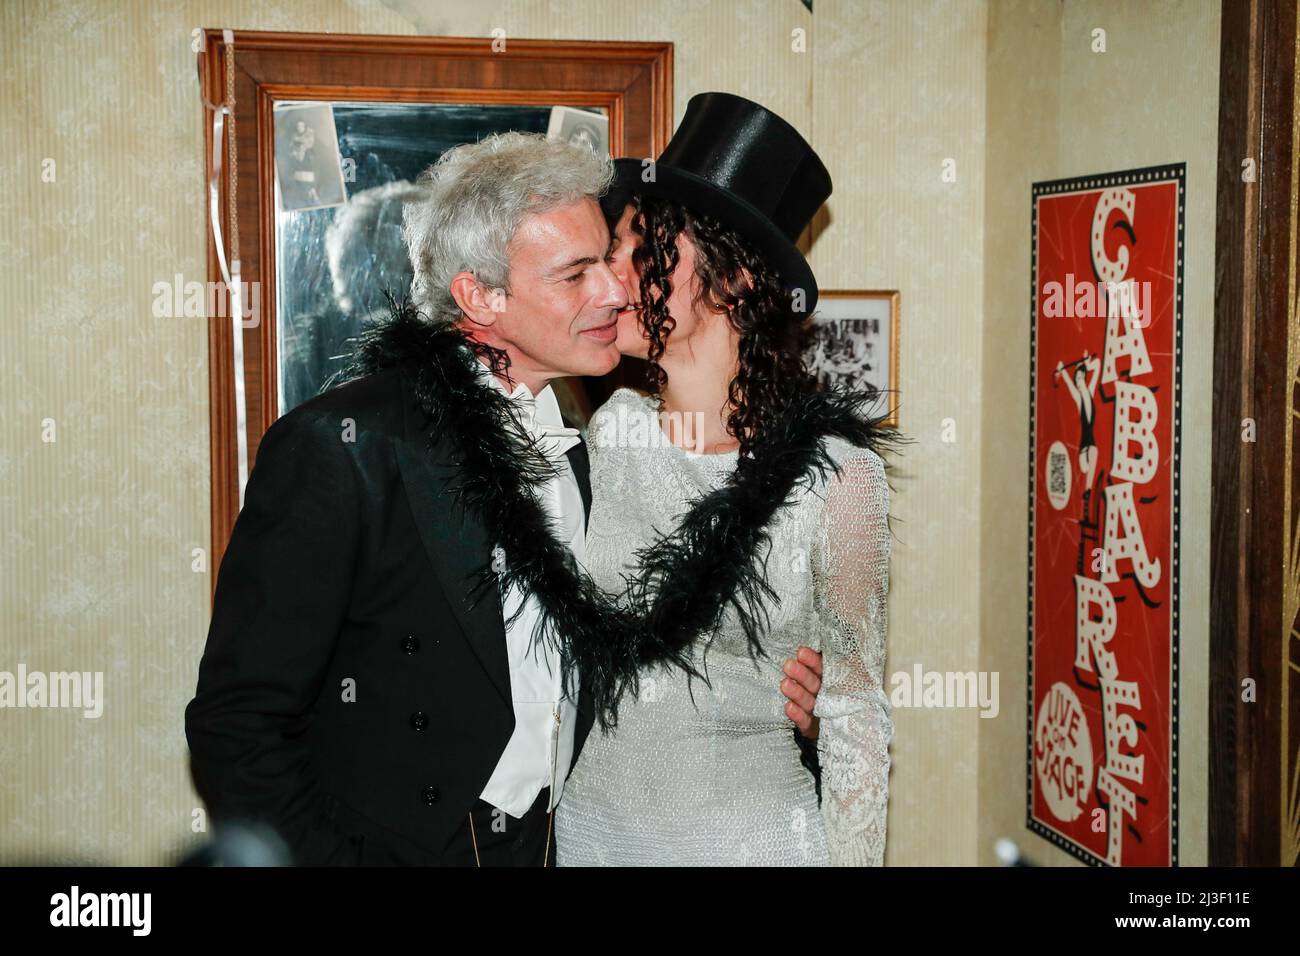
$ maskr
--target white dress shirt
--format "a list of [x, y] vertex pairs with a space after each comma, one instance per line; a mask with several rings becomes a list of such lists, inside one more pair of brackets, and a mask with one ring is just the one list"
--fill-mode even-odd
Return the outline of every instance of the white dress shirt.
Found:
[[[551, 787], [550, 810], [560, 799], [573, 756], [577, 693], [576, 678], [568, 696], [562, 696], [559, 655], [548, 641], [533, 646], [532, 636], [541, 611], [536, 597], [513, 588], [503, 595], [503, 608], [506, 622], [519, 610], [518, 617], [506, 629], [512, 699], [516, 726], [480, 798], [516, 818], [523, 816], [546, 786]], [[481, 363], [480, 376], [512, 401], [518, 420], [532, 436], [559, 472], [539, 489], [539, 499], [559, 541], [569, 547], [580, 567], [585, 559], [584, 508], [577, 480], [564, 453], [581, 441], [578, 430], [564, 427], [558, 403], [549, 384], [535, 398], [524, 384], [518, 384], [512, 393]], [[497, 551], [496, 556], [508, 563], [511, 555]]]

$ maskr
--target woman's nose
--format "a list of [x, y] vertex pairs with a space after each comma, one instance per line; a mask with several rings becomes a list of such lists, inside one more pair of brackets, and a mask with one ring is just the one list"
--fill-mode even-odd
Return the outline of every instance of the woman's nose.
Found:
[[610, 266], [611, 270], [623, 287], [631, 302], [638, 290], [630, 254], [618, 253], [611, 259]]

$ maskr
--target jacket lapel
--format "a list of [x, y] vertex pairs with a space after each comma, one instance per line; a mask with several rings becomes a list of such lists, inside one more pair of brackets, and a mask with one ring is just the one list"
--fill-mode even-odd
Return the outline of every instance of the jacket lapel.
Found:
[[[586, 738], [594, 722], [594, 707], [588, 681], [582, 681], [580, 674], [579, 694], [576, 704], [578, 712], [574, 739], [573, 760], [570, 766], [570, 774], [575, 766]], [[589, 517], [592, 501], [589, 459], [585, 442], [579, 442], [566, 453], [579, 487], [584, 509], [584, 528]]]
[[588, 455], [584, 441], [579, 441], [576, 445], [572, 446], [566, 453], [579, 487], [584, 510], [584, 530], [591, 509], [592, 497], [590, 482], [590, 469]]
[[432, 452], [422, 422], [424, 416], [403, 380], [406, 411], [406, 439], [396, 444], [396, 455], [404, 486], [423, 545], [462, 633], [506, 703], [512, 702], [508, 654], [500, 590], [495, 581], [477, 595], [470, 594], [480, 569], [492, 562], [492, 545], [482, 524], [456, 503], [453, 492], [459, 469], [440, 446]]

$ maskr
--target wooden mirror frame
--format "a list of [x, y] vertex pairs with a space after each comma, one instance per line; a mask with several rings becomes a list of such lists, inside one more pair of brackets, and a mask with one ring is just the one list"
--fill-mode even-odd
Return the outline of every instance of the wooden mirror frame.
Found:
[[[219, 196], [222, 236], [237, 231], [242, 282], [258, 290], [256, 323], [242, 330], [248, 465], [251, 469], [261, 437], [277, 416], [277, 359], [273, 109], [277, 100], [599, 106], [608, 111], [610, 151], [613, 156], [658, 156], [672, 132], [672, 43], [506, 40], [502, 52], [494, 52], [492, 38], [405, 37], [233, 31], [229, 45], [222, 29], [206, 29], [198, 64], [204, 106], [204, 160], [209, 181], [213, 174], [213, 105], [226, 103], [227, 68], [233, 66], [235, 148], [222, 144], [223, 165], [234, 159], [236, 202], [231, 209], [228, 170], [222, 169]], [[240, 506], [234, 379], [235, 374], [233, 322], [228, 317], [209, 318], [212, 569], [218, 569]], [[207, 219], [208, 280], [216, 285], [222, 278], [210, 213]]]

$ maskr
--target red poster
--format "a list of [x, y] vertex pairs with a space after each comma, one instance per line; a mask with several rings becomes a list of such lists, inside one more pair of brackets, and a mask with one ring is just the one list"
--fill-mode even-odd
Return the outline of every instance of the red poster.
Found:
[[1130, 866], [1177, 865], [1177, 691], [1179, 631], [1179, 457], [1185, 164], [1034, 184], [1030, 411], [1028, 827], [1088, 863]]

